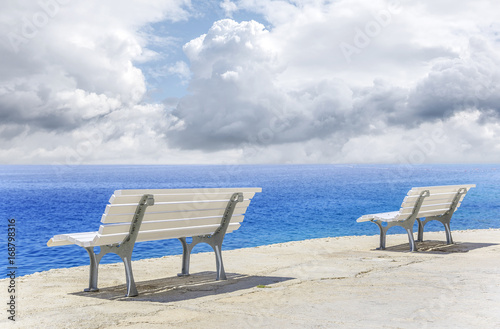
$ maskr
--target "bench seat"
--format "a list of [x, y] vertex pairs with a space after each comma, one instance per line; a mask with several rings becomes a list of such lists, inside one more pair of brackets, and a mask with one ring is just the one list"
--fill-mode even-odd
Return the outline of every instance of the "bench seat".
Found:
[[377, 220], [388, 222], [397, 221], [397, 216], [399, 215], [399, 211], [392, 211], [394, 212], [389, 212], [374, 214], [363, 215], [363, 216], [357, 219], [358, 222], [362, 222], [366, 221]]

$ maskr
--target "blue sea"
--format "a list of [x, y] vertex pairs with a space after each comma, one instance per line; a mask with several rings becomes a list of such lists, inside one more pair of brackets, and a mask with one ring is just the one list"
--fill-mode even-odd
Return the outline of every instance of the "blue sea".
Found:
[[[241, 229], [227, 235], [222, 246], [226, 250], [306, 239], [354, 235], [374, 235], [379, 233], [377, 226], [371, 223], [355, 223], [356, 218], [364, 214], [397, 210], [408, 190], [416, 186], [476, 184], [466, 197], [451, 222], [452, 230], [500, 228], [500, 165], [160, 165], [156, 166], [122, 165], [37, 166], [1, 165], [0, 170], [0, 188], [1, 204], [0, 241], [3, 247], [0, 252], [0, 263], [5, 270], [8, 265], [7, 243], [8, 219], [16, 220], [16, 263], [18, 276], [56, 268], [88, 265], [88, 256], [83, 248], [76, 246], [47, 247], [46, 243], [53, 235], [97, 230], [105, 207], [114, 190], [122, 189], [221, 187], [262, 187], [262, 193], [256, 194], [249, 207]], [[132, 260], [182, 254], [181, 242], [175, 240], [136, 243]], [[430, 222], [425, 231], [439, 231], [443, 229], [439, 222]], [[112, 254], [104, 257], [102, 263], [119, 262], [119, 257]], [[208, 251], [211, 247], [200, 245], [193, 251]], [[389, 233], [405, 233], [398, 227], [390, 229]]]

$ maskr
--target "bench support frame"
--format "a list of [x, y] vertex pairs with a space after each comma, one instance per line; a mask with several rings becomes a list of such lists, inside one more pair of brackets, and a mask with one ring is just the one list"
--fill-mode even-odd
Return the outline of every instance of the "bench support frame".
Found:
[[467, 193], [467, 188], [460, 188], [457, 192], [453, 200], [449, 210], [444, 214], [440, 216], [433, 216], [425, 218], [425, 220], [422, 220], [419, 218], [416, 219], [418, 223], [418, 234], [417, 241], [422, 243], [423, 239], [423, 233], [425, 224], [433, 220], [441, 222], [444, 226], [446, 234], [447, 244], [453, 244], [453, 241], [451, 233], [450, 224], [451, 219], [459, 203], [462, 196]]
[[216, 258], [216, 269], [217, 271], [216, 280], [226, 280], [227, 278], [223, 265], [221, 249], [223, 240], [235, 209], [237, 203], [243, 201], [243, 194], [238, 192], [232, 195], [225, 209], [220, 225], [214, 233], [210, 235], [192, 237], [191, 243], [187, 243], [186, 237], [179, 238], [180, 241], [183, 247], [182, 272], [177, 275], [180, 276], [189, 276], [190, 256], [193, 248], [200, 243], [207, 243], [213, 248]]
[[100, 246], [100, 251], [97, 255], [94, 251], [94, 247], [87, 247], [85, 248], [89, 255], [90, 263], [89, 288], [85, 289], [86, 292], [91, 292], [100, 291], [97, 287], [98, 279], [98, 266], [103, 256], [109, 253], [114, 253], [121, 257], [124, 264], [127, 284], [127, 292], [126, 297], [133, 297], [138, 295], [132, 271], [131, 260], [133, 250], [145, 212], [147, 207], [154, 204], [154, 199], [152, 194], [145, 194], [141, 199], [136, 209], [130, 228], [129, 233], [120, 244]]
[[382, 225], [383, 221], [374, 219], [370, 220], [379, 226], [380, 232], [380, 247], [376, 249], [385, 249], [386, 241], [386, 237], [388, 229], [395, 226], [399, 226], [403, 227], [406, 231], [408, 235], [410, 247], [410, 252], [416, 251], [416, 247], [415, 242], [413, 235], [413, 227], [418, 213], [420, 209], [425, 198], [429, 196], [430, 192], [427, 190], [421, 192], [414, 207], [411, 215], [407, 219], [400, 221], [395, 221], [389, 222], [384, 226]]

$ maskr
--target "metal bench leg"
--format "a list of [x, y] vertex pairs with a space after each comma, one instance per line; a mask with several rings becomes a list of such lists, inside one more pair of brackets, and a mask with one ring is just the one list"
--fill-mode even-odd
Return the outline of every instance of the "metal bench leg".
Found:
[[118, 255], [122, 260], [124, 264], [126, 278], [127, 288], [127, 293], [124, 297], [134, 297], [138, 295], [135, 282], [133, 275], [131, 260], [134, 245], [127, 241], [120, 245], [116, 245], [106, 246], [101, 247], [101, 253], [98, 255], [101, 257], [108, 253], [114, 253]]
[[380, 231], [380, 247], [376, 249], [384, 250], [386, 247], [386, 231], [382, 229]]
[[127, 292], [126, 297], [134, 297], [138, 295], [136, 285], [134, 280], [133, 275], [131, 264], [131, 255], [129, 256], [123, 256], [123, 257], [120, 255], [123, 261], [125, 266], [125, 270], [127, 285]]
[[380, 247], [376, 249], [380, 250], [384, 250], [386, 245], [386, 234], [388, 227], [386, 227], [384, 228], [381, 223], [377, 221], [372, 221], [376, 224], [377, 224], [380, 230]]
[[[417, 250], [416, 245], [413, 234], [413, 228], [415, 220], [410, 218], [410, 219], [400, 222], [402, 223], [394, 224], [395, 225], [400, 226], [404, 228], [406, 231], [408, 236], [409, 242], [410, 251], [413, 252]], [[419, 227], [420, 229], [420, 225], [419, 223]]]
[[431, 217], [425, 220], [436, 220], [442, 223], [445, 229], [447, 244], [453, 244], [453, 239], [452, 239], [450, 223], [453, 212], [452, 212], [456, 207], [446, 214], [442, 216], [435, 217]]
[[85, 248], [89, 255], [90, 261], [89, 282], [89, 288], [84, 289], [85, 292], [95, 292], [100, 290], [97, 288], [98, 276], [98, 269], [99, 263], [96, 257], [96, 255], [93, 247], [88, 247], [86, 248]]
[[424, 223], [419, 219], [417, 217], [418, 227], [418, 233], [417, 240], [415, 240], [419, 242], [423, 242], [423, 241]]
[[217, 272], [216, 280], [227, 280], [227, 279], [223, 264], [221, 250], [221, 244], [217, 244], [213, 246], [212, 246], [214, 250], [216, 258], [216, 262]]
[[191, 251], [193, 246], [187, 243], [186, 238], [179, 238], [179, 241], [181, 241], [183, 247], [182, 268], [182, 272], [176, 275], [181, 276], [189, 276], [190, 257]]
[[409, 240], [410, 247], [410, 251], [412, 252], [416, 251], [416, 246], [413, 235], [413, 229], [411, 228], [405, 228], [407, 232]]
[[449, 221], [447, 222], [443, 222], [443, 224], [445, 228], [446, 234], [447, 244], [452, 244], [454, 243], [452, 238], [450, 226], [450, 222]]

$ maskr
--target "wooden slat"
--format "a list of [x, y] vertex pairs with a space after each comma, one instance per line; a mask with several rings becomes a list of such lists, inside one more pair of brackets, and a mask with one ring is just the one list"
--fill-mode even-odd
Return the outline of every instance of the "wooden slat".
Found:
[[438, 209], [436, 210], [422, 211], [418, 213], [418, 214], [417, 218], [421, 218], [433, 216], [440, 216], [446, 212], [447, 211], [446, 208], [443, 212], [443, 209]]
[[[188, 237], [211, 234], [215, 232], [219, 225], [208, 225], [204, 226], [185, 228], [178, 228], [163, 230], [149, 231], [139, 232], [136, 242], [157, 240], [173, 238]], [[126, 232], [121, 234], [107, 235], [103, 236], [99, 235], [91, 242], [86, 246], [96, 246], [120, 243], [127, 236]], [[241, 227], [239, 223], [233, 223], [228, 225], [227, 234]]]
[[117, 196], [120, 195], [132, 195], [155, 194], [183, 194], [187, 193], [189, 194], [210, 193], [214, 193], [247, 192], [252, 192], [257, 193], [263, 190], [260, 188], [198, 188], [196, 189], [141, 189], [121, 190], [117, 190], [113, 193]]
[[[163, 230], [165, 229], [176, 228], [197, 226], [210, 225], [216, 225], [221, 223], [222, 216], [214, 216], [212, 217], [197, 218], [187, 219], [181, 219], [171, 220], [157, 221], [143, 222], [140, 227], [140, 231]], [[102, 235], [124, 233], [128, 233], [130, 229], [130, 223], [125, 224], [117, 224], [101, 225], [99, 230], [99, 234]], [[230, 223], [242, 222], [244, 218], [243, 214], [238, 216], [232, 216]]]
[[[434, 209], [436, 210], [431, 210], [421, 211], [417, 214], [417, 218], [421, 218], [433, 216], [440, 216], [444, 214], [448, 209]], [[402, 220], [407, 219], [410, 215], [410, 213], [400, 213], [396, 218], [396, 220]]]
[[[424, 199], [426, 200], [447, 200], [450, 202], [453, 200], [456, 195], [457, 192], [451, 192], [447, 193], [433, 193], [429, 196]], [[414, 202], [418, 200], [419, 196], [420, 195], [415, 195], [411, 196], [407, 196], [405, 197], [403, 202]], [[462, 199], [465, 195], [466, 194], [462, 194]]]
[[[64, 235], [56, 235], [52, 237], [47, 243], [48, 246], [54, 246], [61, 245], [70, 244], [72, 243], [68, 241]], [[69, 243], [64, 243], [67, 242]]]
[[[186, 211], [175, 212], [155, 213], [146, 213], [143, 220], [144, 221], [167, 220], [172, 219], [195, 218], [201, 217], [218, 216], [222, 216], [226, 208], [221, 208], [219, 209], [210, 209], [206, 210]], [[112, 215], [108, 215], [104, 214], [101, 219], [101, 223], [130, 223], [133, 217], [133, 214]], [[233, 216], [246, 213], [247, 205], [243, 205], [243, 202], [239, 202], [235, 208]]]
[[[225, 192], [223, 193], [207, 193], [173, 194], [154, 194], [155, 203], [174, 202], [186, 202], [201, 201], [216, 200], [228, 202], [233, 194], [232, 192], [229, 193]], [[109, 201], [110, 204], [138, 204], [143, 195], [144, 194], [138, 195], [112, 195]], [[251, 192], [243, 192], [244, 199], [252, 199], [256, 193]]]
[[[178, 212], [198, 210], [215, 209], [224, 209], [227, 207], [228, 201], [200, 201], [198, 202], [178, 202], [156, 203], [152, 206], [147, 207], [146, 213], [161, 212]], [[106, 205], [105, 215], [112, 215], [127, 214], [134, 213], [137, 207], [137, 204], [128, 204], [124, 205]], [[237, 205], [248, 206], [250, 201], [246, 199], [245, 201], [239, 203]]]
[[[163, 231], [146, 231], [139, 234], [137, 241], [148, 241], [164, 239], [172, 238], [187, 237], [192, 237], [194, 236], [211, 234], [215, 232], [219, 225], [215, 225], [214, 227], [201, 227], [198, 229], [191, 228], [191, 229], [182, 228], [180, 229], [175, 229], [174, 228], [175, 232], [171, 232], [171, 230]], [[238, 229], [242, 225], [239, 223], [233, 223], [228, 226], [226, 233], [230, 233]]]
[[57, 235], [53, 237], [47, 242], [47, 246], [51, 247], [54, 246], [59, 246], [75, 244], [73, 242], [69, 241], [65, 235]]
[[[438, 210], [443, 210], [442, 214], [446, 213], [450, 208], [451, 207], [451, 203], [448, 203], [444, 204], [437, 204], [426, 206], [422, 206], [419, 211], [419, 214], [428, 211], [433, 210], [437, 211]], [[400, 211], [401, 214], [410, 214], [412, 213], [414, 208], [413, 207], [410, 207], [406, 208], [402, 208]]]
[[[425, 198], [423, 203], [424, 205], [428, 205], [444, 203], [451, 203], [454, 199], [456, 195], [456, 193], [445, 193], [443, 194], [437, 194], [429, 195], [431, 196]], [[406, 196], [401, 206], [401, 208], [413, 207], [416, 203], [418, 200], [418, 195], [414, 196]], [[465, 194], [463, 194], [460, 198], [459, 202], [461, 202], [465, 196]]]
[[98, 232], [82, 232], [80, 233], [74, 233], [57, 235], [51, 238], [47, 243], [48, 246], [59, 246], [71, 244], [76, 244], [83, 247], [84, 242], [88, 242], [93, 240], [96, 236]]
[[361, 222], [370, 221], [373, 219], [384, 221], [389, 221], [395, 218], [395, 217], [400, 213], [396, 211], [394, 212], [379, 213], [375, 214], [364, 215], [356, 220], [358, 221], [356, 222]]
[[[422, 205], [423, 208], [428, 207], [437, 206], [441, 205], [444, 206], [451, 207], [452, 203], [453, 202], [439, 202], [435, 201], [437, 202], [423, 202]], [[415, 205], [416, 204], [403, 204], [400, 210], [407, 209], [413, 209]], [[457, 208], [460, 206], [461, 202], [458, 202], [457, 207]]]
[[399, 214], [391, 220], [387, 222], [394, 221], [398, 221], [405, 220], [410, 216], [407, 214]]
[[467, 191], [471, 188], [475, 187], [477, 185], [473, 184], [465, 184], [463, 185], [455, 185], [441, 186], [419, 187], [415, 187], [410, 190], [407, 195], [409, 196], [413, 195], [417, 195], [421, 193], [422, 191], [427, 190], [431, 191], [431, 193], [441, 193], [452, 192], [456, 192], [461, 188], [467, 188]]
[[88, 234], [81, 234], [83, 235], [77, 234], [79, 235], [72, 234], [68, 236], [68, 240], [80, 246], [82, 246], [87, 242], [93, 241], [93, 240], [97, 234], [97, 232], [88, 232]]

